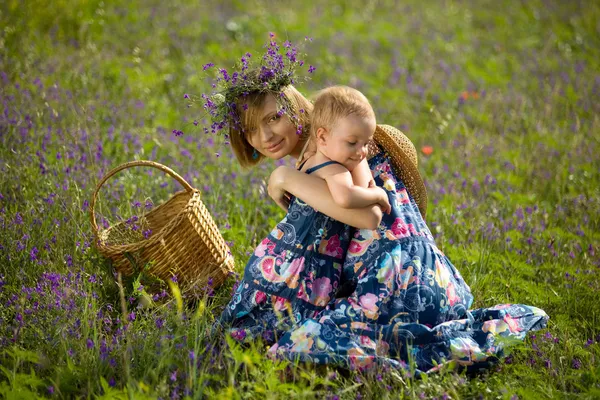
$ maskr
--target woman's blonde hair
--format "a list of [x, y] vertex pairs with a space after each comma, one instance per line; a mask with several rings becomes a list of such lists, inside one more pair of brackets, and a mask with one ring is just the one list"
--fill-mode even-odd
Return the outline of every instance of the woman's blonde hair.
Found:
[[363, 118], [375, 118], [375, 113], [367, 98], [359, 91], [353, 88], [345, 86], [334, 86], [321, 90], [316, 94], [311, 121], [311, 138], [316, 137], [316, 131], [321, 127], [331, 130], [339, 119], [352, 115], [356, 115]]
[[285, 96], [289, 102], [291, 110], [287, 110], [287, 115], [296, 126], [301, 126], [302, 133], [299, 138], [304, 139], [310, 131], [310, 118], [313, 107], [312, 103], [307, 99], [291, 84], [282, 89], [280, 93], [264, 91], [251, 93], [237, 99], [236, 104], [240, 119], [244, 127], [244, 132], [237, 129], [232, 125], [229, 130], [230, 137], [230, 141], [236, 157], [242, 166], [248, 168], [257, 164], [265, 157], [259, 153], [257, 158], [253, 158], [254, 149], [248, 141], [246, 135], [256, 129], [260, 121], [263, 106], [267, 96], [272, 95], [277, 99], [277, 96]]

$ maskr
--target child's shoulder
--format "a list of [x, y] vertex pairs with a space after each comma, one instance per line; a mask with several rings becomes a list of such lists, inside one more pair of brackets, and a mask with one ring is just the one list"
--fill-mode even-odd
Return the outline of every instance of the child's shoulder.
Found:
[[319, 154], [312, 157], [308, 158], [300, 170], [307, 173], [323, 178], [325, 178], [331, 175], [342, 173], [348, 171], [344, 166], [336, 162], [331, 160], [324, 157], [319, 157]]

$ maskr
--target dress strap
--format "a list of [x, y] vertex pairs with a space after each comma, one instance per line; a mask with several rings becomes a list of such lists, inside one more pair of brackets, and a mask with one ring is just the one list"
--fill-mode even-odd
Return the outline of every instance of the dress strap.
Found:
[[319, 164], [310, 168], [305, 171], [308, 175], [309, 174], [328, 165], [335, 164], [343, 165], [335, 161], [330, 160], [321, 164]]
[[307, 159], [303, 161], [297, 168], [298, 171], [300, 171], [306, 163], [309, 160]]

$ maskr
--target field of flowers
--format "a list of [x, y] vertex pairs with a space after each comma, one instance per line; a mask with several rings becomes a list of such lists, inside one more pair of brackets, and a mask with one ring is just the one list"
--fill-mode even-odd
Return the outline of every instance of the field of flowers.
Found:
[[[0, 398], [20, 399], [43, 398], [327, 398], [331, 399], [412, 398], [456, 399], [461, 398], [600, 398], [600, 3], [589, 1], [534, 0], [530, 1], [450, 0], [431, 2], [390, 0], [290, 2], [248, 0], [204, 1], [6, 0], [0, 4]], [[202, 109], [189, 107], [183, 95], [209, 92], [211, 76], [201, 70], [205, 63], [230, 67], [246, 52], [258, 54], [272, 31], [278, 40], [305, 41], [306, 67], [317, 68], [300, 90], [309, 94], [333, 82], [357, 87], [372, 101], [379, 121], [401, 128], [416, 144], [429, 195], [428, 222], [438, 242], [472, 288], [476, 308], [511, 302], [535, 305], [551, 315], [548, 329], [515, 346], [509, 356], [490, 372], [474, 376], [448, 371], [416, 380], [390, 370], [362, 373], [269, 361], [261, 342], [245, 349], [224, 338], [206, 335], [240, 277], [233, 276], [220, 288], [206, 287], [202, 299], [177, 301], [167, 286], [151, 291], [138, 276], [124, 279], [121, 291], [112, 268], [94, 248], [88, 208], [95, 185], [113, 167], [131, 160], [150, 159], [171, 167], [199, 190], [232, 251], [240, 274], [251, 251], [284, 214], [266, 195], [265, 180], [276, 163], [268, 162], [251, 171], [241, 170], [222, 138], [204, 134]], [[124, 221], [145, 236], [153, 234], [136, 225], [137, 217], [170, 197], [181, 186], [160, 171], [140, 168], [114, 176], [100, 191], [97, 218], [102, 227]]]

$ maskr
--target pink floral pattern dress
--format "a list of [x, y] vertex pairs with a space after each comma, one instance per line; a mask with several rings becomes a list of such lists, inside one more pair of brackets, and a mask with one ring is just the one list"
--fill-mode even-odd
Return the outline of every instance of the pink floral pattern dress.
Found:
[[[261, 336], [266, 340], [272, 342], [299, 322], [315, 317], [334, 298], [339, 286], [342, 268], [352, 233], [354, 229], [315, 210], [298, 198], [292, 198], [287, 215], [257, 247], [246, 265], [243, 278], [221, 316], [220, 321], [228, 330], [232, 337], [242, 342]], [[305, 170], [309, 174], [329, 164], [328, 162]]]
[[469, 287], [453, 264], [436, 245], [430, 231], [402, 181], [396, 178], [387, 155], [382, 151], [368, 161], [376, 184], [388, 192], [392, 213], [384, 216], [377, 230], [356, 230], [350, 243], [343, 267], [343, 285], [354, 284], [348, 297], [336, 299], [317, 315], [301, 321], [283, 335], [269, 350], [271, 356], [316, 363], [337, 365], [352, 369], [367, 369], [377, 365], [385, 365], [415, 373], [432, 372], [449, 363], [472, 369], [486, 368], [502, 357], [505, 345], [512, 339], [523, 339], [527, 332], [545, 327], [548, 317], [544, 311], [536, 307], [518, 304], [506, 304], [471, 310], [473, 298]]

